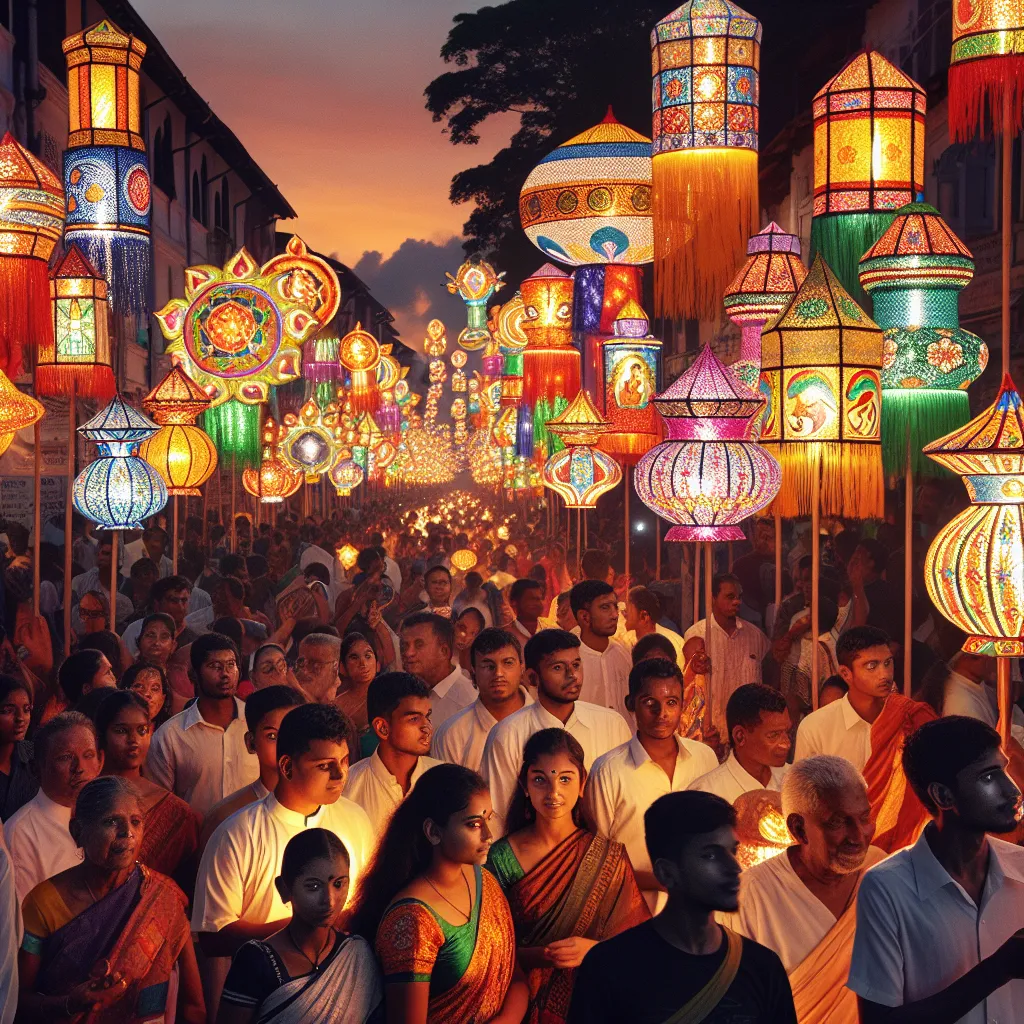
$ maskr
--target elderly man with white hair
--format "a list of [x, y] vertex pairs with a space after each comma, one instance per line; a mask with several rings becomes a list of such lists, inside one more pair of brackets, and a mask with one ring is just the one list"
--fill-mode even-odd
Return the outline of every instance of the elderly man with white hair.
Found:
[[337, 636], [325, 633], [310, 633], [300, 641], [295, 666], [296, 679], [308, 697], [316, 703], [333, 704], [340, 684], [339, 676], [341, 641]]
[[856, 895], [865, 870], [884, 857], [884, 852], [870, 845], [874, 832], [866, 785], [858, 770], [844, 758], [817, 754], [792, 765], [782, 784], [782, 805], [788, 828], [796, 842], [782, 853], [742, 873], [738, 912], [720, 917], [731, 929], [776, 951], [788, 972], [801, 1024], [858, 1024], [857, 999], [845, 986], [852, 950], [856, 919]]

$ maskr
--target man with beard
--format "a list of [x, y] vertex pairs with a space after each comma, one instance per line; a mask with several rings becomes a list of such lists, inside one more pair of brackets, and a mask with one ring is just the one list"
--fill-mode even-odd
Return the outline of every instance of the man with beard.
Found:
[[849, 762], [830, 755], [815, 755], [792, 766], [782, 785], [782, 812], [796, 843], [778, 855], [747, 870], [742, 876], [739, 911], [720, 918], [726, 925], [776, 951], [788, 972], [801, 1024], [857, 1024], [857, 1000], [845, 986], [853, 946], [857, 891], [866, 869], [884, 858], [884, 852], [869, 845], [874, 831], [865, 782]]
[[902, 758], [904, 775], [932, 818], [913, 847], [901, 850], [867, 872], [858, 898], [856, 934], [848, 985], [858, 996], [862, 1024], [904, 1024], [921, 1021], [930, 1024], [1015, 1024], [1024, 1018], [1024, 932], [1018, 930], [1024, 918], [1024, 850], [988, 835], [1009, 832], [1016, 827], [1021, 793], [1006, 773], [1007, 759], [1000, 749], [1000, 735], [984, 723], [962, 716], [951, 716], [924, 724], [906, 740]]

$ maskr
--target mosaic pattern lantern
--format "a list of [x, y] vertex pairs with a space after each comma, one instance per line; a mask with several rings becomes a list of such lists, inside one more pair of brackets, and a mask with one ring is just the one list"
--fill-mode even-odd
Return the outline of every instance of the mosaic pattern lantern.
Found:
[[894, 212], [924, 192], [924, 167], [926, 92], [919, 85], [874, 50], [858, 54], [816, 94], [812, 106], [814, 126], [814, 198], [810, 255], [821, 253], [848, 292], [859, 296], [858, 266], [860, 258], [890, 225]]
[[336, 459], [339, 447], [336, 435], [339, 420], [337, 406], [331, 405], [323, 411], [314, 400], [310, 399], [301, 408], [298, 414], [289, 413], [284, 416], [285, 434], [281, 443], [281, 450], [286, 461], [303, 472], [307, 483], [316, 483], [319, 476], [328, 471]]
[[763, 330], [760, 390], [765, 403], [760, 439], [781, 464], [783, 479], [777, 509], [784, 517], [809, 516], [813, 504], [814, 474], [820, 472], [820, 507], [822, 514], [855, 518], [880, 518], [883, 513], [884, 483], [881, 450], [881, 401], [882, 331], [851, 298], [820, 255], [816, 257], [805, 280], [782, 313]]
[[4, 453], [13, 441], [15, 435], [19, 430], [32, 426], [44, 416], [45, 408], [40, 402], [18, 389], [4, 373], [0, 370], [0, 456]]
[[279, 446], [288, 431], [269, 417], [264, 422], [262, 433], [263, 451], [259, 468], [246, 468], [242, 474], [242, 484], [245, 490], [265, 504], [279, 504], [298, 491], [303, 481], [303, 473], [292, 468], [280, 455]]
[[928, 550], [925, 563], [925, 582], [932, 602], [944, 616], [969, 635], [963, 649], [972, 653], [1003, 657], [1024, 655], [1024, 415], [1021, 408], [1021, 398], [1011, 378], [1006, 374], [994, 403], [965, 426], [927, 446], [924, 452], [944, 467], [962, 476], [972, 504], [940, 530]]
[[362, 484], [365, 477], [364, 470], [349, 457], [335, 462], [329, 472], [329, 478], [339, 496], [349, 496], [351, 492]]
[[164, 480], [155, 468], [138, 455], [139, 444], [155, 434], [158, 428], [150, 419], [124, 402], [119, 394], [106, 407], [77, 429], [81, 435], [98, 446], [99, 456], [80, 473], [73, 483], [72, 498], [75, 510], [104, 529], [120, 530], [141, 528], [143, 521], [158, 512], [166, 505], [168, 494]]
[[759, 73], [761, 24], [730, 0], [689, 0], [660, 21], [652, 32], [653, 112], [653, 185], [656, 306], [660, 316], [714, 319], [721, 296], [743, 256], [747, 238], [755, 231], [758, 213], [757, 153], [759, 122]]
[[662, 518], [675, 524], [665, 536], [670, 541], [723, 541], [743, 539], [744, 535], [739, 523], [770, 505], [779, 490], [781, 474], [778, 462], [751, 438], [751, 419], [762, 403], [756, 392], [743, 385], [706, 345], [692, 364], [668, 390], [653, 399], [667, 424], [668, 439], [647, 452], [634, 469], [636, 491], [645, 505]]
[[380, 344], [374, 336], [361, 328], [361, 324], [357, 323], [356, 327], [342, 338], [339, 347], [339, 360], [343, 369], [350, 376], [350, 386], [346, 393], [354, 413], [375, 411], [379, 403], [379, 396], [377, 388], [377, 373], [382, 354]]
[[493, 335], [498, 344], [502, 359], [501, 394], [501, 404], [507, 406], [517, 405], [523, 398], [523, 354], [529, 339], [523, 327], [526, 314], [521, 291], [517, 291], [512, 299], [502, 305], [494, 317], [495, 328]]
[[747, 259], [725, 291], [724, 305], [729, 318], [741, 328], [742, 336], [739, 360], [731, 364], [732, 371], [747, 386], [756, 389], [760, 378], [761, 360], [761, 332], [766, 322], [778, 315], [787, 304], [806, 277], [807, 271], [800, 258], [801, 250], [799, 237], [785, 232], [774, 221], [748, 240]]
[[573, 282], [570, 277], [550, 264], [546, 264], [521, 283], [524, 316], [520, 326], [528, 339], [523, 354], [523, 401], [532, 408], [543, 402], [552, 408], [557, 398], [580, 391], [580, 354], [573, 345], [571, 322], [573, 299]]
[[451, 566], [460, 572], [466, 573], [473, 569], [478, 563], [476, 552], [471, 549], [463, 548], [453, 552], [450, 558]]
[[327, 328], [332, 322], [340, 307], [341, 298], [340, 285], [336, 272], [324, 258], [310, 251], [304, 241], [298, 236], [292, 236], [285, 245], [285, 252], [272, 257], [263, 267], [263, 273], [276, 279], [277, 292], [284, 301], [304, 306], [311, 311], [322, 328]]
[[970, 417], [967, 387], [981, 374], [988, 362], [988, 348], [981, 338], [959, 327], [958, 292], [972, 280], [974, 264], [971, 254], [934, 207], [918, 202], [899, 209], [893, 223], [861, 260], [860, 283], [873, 300], [875, 322], [883, 328], [882, 401], [882, 442], [886, 475], [902, 474], [905, 469], [908, 427], [913, 472], [935, 475], [943, 471], [922, 453], [922, 447], [965, 424]]
[[484, 260], [464, 262], [458, 269], [455, 276], [445, 273], [448, 279], [447, 290], [452, 294], [458, 294], [467, 306], [467, 325], [459, 334], [458, 342], [466, 351], [475, 351], [485, 347], [492, 340], [487, 321], [487, 302], [495, 292], [504, 286], [504, 272], [496, 273], [493, 267]]
[[562, 413], [547, 423], [548, 431], [559, 438], [565, 447], [546, 461], [542, 473], [542, 483], [563, 498], [567, 508], [594, 509], [598, 499], [619, 484], [622, 479], [622, 472], [617, 462], [596, 447], [603, 434], [610, 428], [610, 422], [601, 416], [587, 391], [580, 391]]
[[8, 131], [0, 142], [0, 370], [14, 378], [23, 372], [23, 346], [27, 344], [42, 347], [53, 343], [53, 320], [50, 312], [48, 262], [63, 229], [65, 213], [63, 190], [57, 177], [36, 157], [16, 141]]
[[108, 286], [106, 280], [91, 264], [79, 248], [72, 244], [52, 272], [50, 279], [51, 308], [53, 319], [53, 338], [40, 345], [35, 372], [36, 393], [42, 395], [69, 395], [73, 387], [79, 396], [109, 401], [117, 391], [111, 364], [108, 315]]

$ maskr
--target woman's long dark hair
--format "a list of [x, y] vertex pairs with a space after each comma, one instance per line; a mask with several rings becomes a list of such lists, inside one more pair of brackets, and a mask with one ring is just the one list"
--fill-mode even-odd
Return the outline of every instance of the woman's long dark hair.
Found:
[[395, 811], [366, 872], [359, 882], [356, 897], [348, 918], [347, 928], [373, 943], [382, 917], [397, 893], [426, 871], [433, 859], [434, 851], [424, 832], [424, 823], [428, 818], [442, 827], [454, 813], [465, 810], [474, 794], [489, 790], [480, 774], [458, 765], [445, 763], [431, 768], [421, 776], [407, 797]]
[[[584, 761], [584, 752], [579, 742], [564, 729], [555, 727], [541, 730], [530, 736], [524, 747], [522, 763], [514, 792], [507, 810], [505, 826], [507, 834], [511, 834], [533, 823], [536, 819], [536, 814], [527, 792], [527, 781], [529, 770], [540, 757], [563, 753], [573, 762], [579, 774], [581, 790], [587, 776]], [[578, 828], [588, 828], [584, 815], [582, 794], [572, 811], [572, 819]]]

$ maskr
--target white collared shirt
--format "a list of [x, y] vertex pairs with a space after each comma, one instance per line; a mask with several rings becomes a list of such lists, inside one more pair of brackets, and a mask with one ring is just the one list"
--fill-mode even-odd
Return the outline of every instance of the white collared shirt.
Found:
[[[584, 792], [585, 804], [597, 833], [625, 845], [634, 870], [652, 871], [644, 834], [644, 814], [654, 801], [665, 794], [686, 790], [692, 782], [717, 765], [717, 759], [711, 748], [705, 744], [675, 735], [678, 751], [672, 778], [652, 759], [636, 735], [594, 761]], [[661, 903], [659, 890], [647, 890], [644, 896], [653, 912]]]
[[[488, 735], [497, 722], [478, 697], [473, 704], [454, 715], [434, 731], [430, 754], [435, 758], [464, 766], [478, 772], [482, 770], [484, 749]], [[524, 697], [524, 707], [534, 703], [534, 698], [527, 687], [521, 685], [519, 691]]]
[[10, 855], [4, 844], [2, 831], [0, 831], [0, 913], [6, 924], [0, 935], [0, 1024], [12, 1024], [17, 1009], [18, 993], [17, 951], [22, 937], [21, 911], [16, 893], [13, 866]]
[[69, 828], [71, 809], [53, 801], [41, 790], [4, 823], [4, 839], [13, 865], [15, 887], [19, 906], [36, 885], [81, 862], [85, 856], [72, 837]]
[[711, 793], [721, 797], [731, 804], [740, 796], [750, 791], [767, 790], [781, 792], [782, 782], [788, 766], [770, 769], [771, 775], [768, 785], [764, 786], [741, 766], [734, 754], [731, 750], [726, 760], [706, 774], [696, 779], [688, 788]]
[[[1024, 917], [1024, 848], [989, 837], [990, 856], [986, 879], [979, 907], [941, 865], [928, 845], [929, 826], [913, 846], [899, 851], [866, 872], [857, 898], [857, 922], [848, 987], [868, 1001], [891, 1007], [919, 1001], [945, 989], [994, 952], [1019, 928]], [[1024, 1021], [1024, 981], [1016, 980], [1002, 986], [958, 1020], [958, 1024], [1018, 1024]]]
[[449, 674], [431, 689], [431, 721], [434, 729], [461, 710], [473, 703], [477, 696], [477, 692], [472, 682], [461, 667], [456, 665]]
[[[352, 765], [344, 791], [344, 796], [358, 805], [365, 811], [377, 835], [383, 834], [394, 811], [405, 797], [397, 780], [389, 771], [379, 756], [379, 747], [370, 755]], [[421, 756], [417, 760], [410, 782], [410, 790], [427, 770], [442, 762], [431, 757]]]
[[526, 742], [534, 733], [547, 728], [564, 728], [579, 742], [584, 752], [584, 764], [588, 772], [597, 758], [621, 744], [629, 741], [629, 729], [621, 716], [607, 708], [576, 700], [570, 718], [564, 724], [546, 709], [538, 700], [498, 723], [492, 729], [485, 744], [482, 773], [489, 785], [494, 813], [492, 832], [497, 839], [504, 834], [504, 821], [522, 764], [523, 749]]
[[198, 701], [171, 718], [156, 730], [153, 736], [146, 764], [146, 774], [153, 781], [186, 800], [194, 811], [202, 817], [223, 798], [248, 784], [259, 776], [259, 758], [247, 750], [244, 740], [246, 729], [243, 702], [235, 697], [236, 714], [226, 730], [205, 721], [200, 713]]
[[864, 720], [851, 705], [848, 693], [840, 699], [824, 706], [808, 715], [801, 721], [797, 731], [794, 762], [819, 754], [827, 754], [842, 757], [851, 763], [858, 771], [862, 771], [870, 756], [871, 750], [871, 724]]
[[621, 715], [627, 723], [627, 728], [632, 729], [632, 718], [626, 710], [624, 702], [628, 692], [628, 682], [632, 664], [631, 655], [626, 647], [614, 640], [609, 639], [607, 648], [601, 653], [581, 641], [579, 650], [583, 669], [583, 681], [579, 699], [611, 709]]
[[[944, 687], [942, 710], [943, 716], [954, 715], [962, 715], [974, 718], [996, 729], [998, 721], [998, 706], [995, 688], [987, 684], [974, 682], [952, 669]], [[1011, 736], [1024, 746], [1024, 711], [1016, 704], [1012, 704]]]

